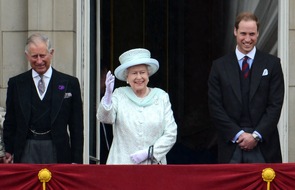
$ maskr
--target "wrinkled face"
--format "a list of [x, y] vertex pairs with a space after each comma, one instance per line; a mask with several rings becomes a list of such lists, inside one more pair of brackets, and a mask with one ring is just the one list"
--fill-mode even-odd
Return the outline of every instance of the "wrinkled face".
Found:
[[128, 82], [135, 93], [143, 91], [145, 92], [147, 85], [149, 81], [149, 75], [147, 65], [143, 64], [142, 65], [138, 65], [134, 66], [128, 68], [127, 73], [127, 82]]
[[39, 41], [35, 43], [31, 43], [28, 48], [28, 52], [26, 53], [26, 57], [28, 61], [29, 61], [32, 68], [33, 69], [39, 74], [43, 74], [47, 71], [50, 66], [52, 57], [54, 52], [53, 49], [49, 52], [48, 52], [46, 43]]
[[234, 32], [235, 37], [236, 35], [237, 46], [238, 50], [243, 53], [246, 54], [250, 52], [254, 47], [256, 45], [259, 34], [259, 33], [257, 30], [257, 26], [256, 22], [252, 20], [246, 21], [242, 20], [239, 24], [239, 28], [237, 30], [235, 27]]

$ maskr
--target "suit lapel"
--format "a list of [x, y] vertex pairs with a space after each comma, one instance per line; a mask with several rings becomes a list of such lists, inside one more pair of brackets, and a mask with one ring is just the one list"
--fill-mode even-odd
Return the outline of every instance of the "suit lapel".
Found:
[[251, 70], [250, 88], [249, 101], [252, 99], [258, 87], [259, 86], [263, 71], [266, 67], [266, 62], [263, 58], [258, 50], [257, 49], [253, 62]]
[[60, 108], [63, 102], [66, 90], [67, 90], [68, 81], [62, 79], [57, 71], [53, 69], [52, 78], [51, 76], [52, 88], [52, 98], [51, 117], [51, 125], [54, 122], [60, 110]]
[[229, 58], [228, 60], [229, 64], [226, 64], [225, 72], [226, 70], [232, 87], [234, 92], [236, 95], [239, 101], [242, 103], [241, 90], [240, 79], [240, 75], [239, 70], [240, 72], [239, 66], [235, 53], [232, 53]]
[[31, 91], [34, 86], [31, 86], [32, 82], [32, 71], [30, 70], [24, 74], [23, 77], [18, 80], [17, 85], [18, 92], [19, 96], [20, 107], [25, 119], [26, 124], [28, 125], [30, 120], [31, 108]]

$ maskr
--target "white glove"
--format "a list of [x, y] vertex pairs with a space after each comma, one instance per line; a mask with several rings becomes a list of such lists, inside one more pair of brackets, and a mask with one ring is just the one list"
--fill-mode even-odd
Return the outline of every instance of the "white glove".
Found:
[[105, 82], [106, 88], [104, 96], [104, 103], [106, 106], [110, 106], [111, 104], [111, 100], [112, 94], [114, 87], [115, 79], [114, 75], [111, 74], [111, 71], [107, 71], [109, 72], [107, 73]]
[[146, 149], [142, 150], [140, 150], [130, 155], [131, 158], [134, 163], [138, 164], [144, 161], [148, 158], [148, 150]]

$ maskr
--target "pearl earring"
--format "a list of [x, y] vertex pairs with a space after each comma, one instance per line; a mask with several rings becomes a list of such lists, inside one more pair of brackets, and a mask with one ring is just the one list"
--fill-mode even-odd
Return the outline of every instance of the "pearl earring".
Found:
[[130, 82], [126, 81], [127, 84], [130, 84], [128, 83]]

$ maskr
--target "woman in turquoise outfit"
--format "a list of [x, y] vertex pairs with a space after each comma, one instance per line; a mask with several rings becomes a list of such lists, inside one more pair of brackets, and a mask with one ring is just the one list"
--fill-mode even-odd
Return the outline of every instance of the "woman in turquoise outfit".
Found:
[[[107, 74], [105, 83], [106, 85], [106, 90], [97, 111], [97, 119], [101, 122], [113, 125], [113, 140], [107, 162], [107, 164], [167, 164], [166, 156], [176, 142], [177, 128], [171, 107], [169, 96], [166, 92], [158, 88], [152, 88], [148, 87], [149, 77], [156, 73], [159, 68], [159, 62], [151, 57], [150, 53], [147, 49], [137, 48], [128, 51], [124, 53], [119, 57], [120, 65], [115, 69], [115, 76], [113, 76], [110, 71]], [[115, 77], [120, 80], [126, 81], [129, 86], [121, 87], [114, 90]]]

